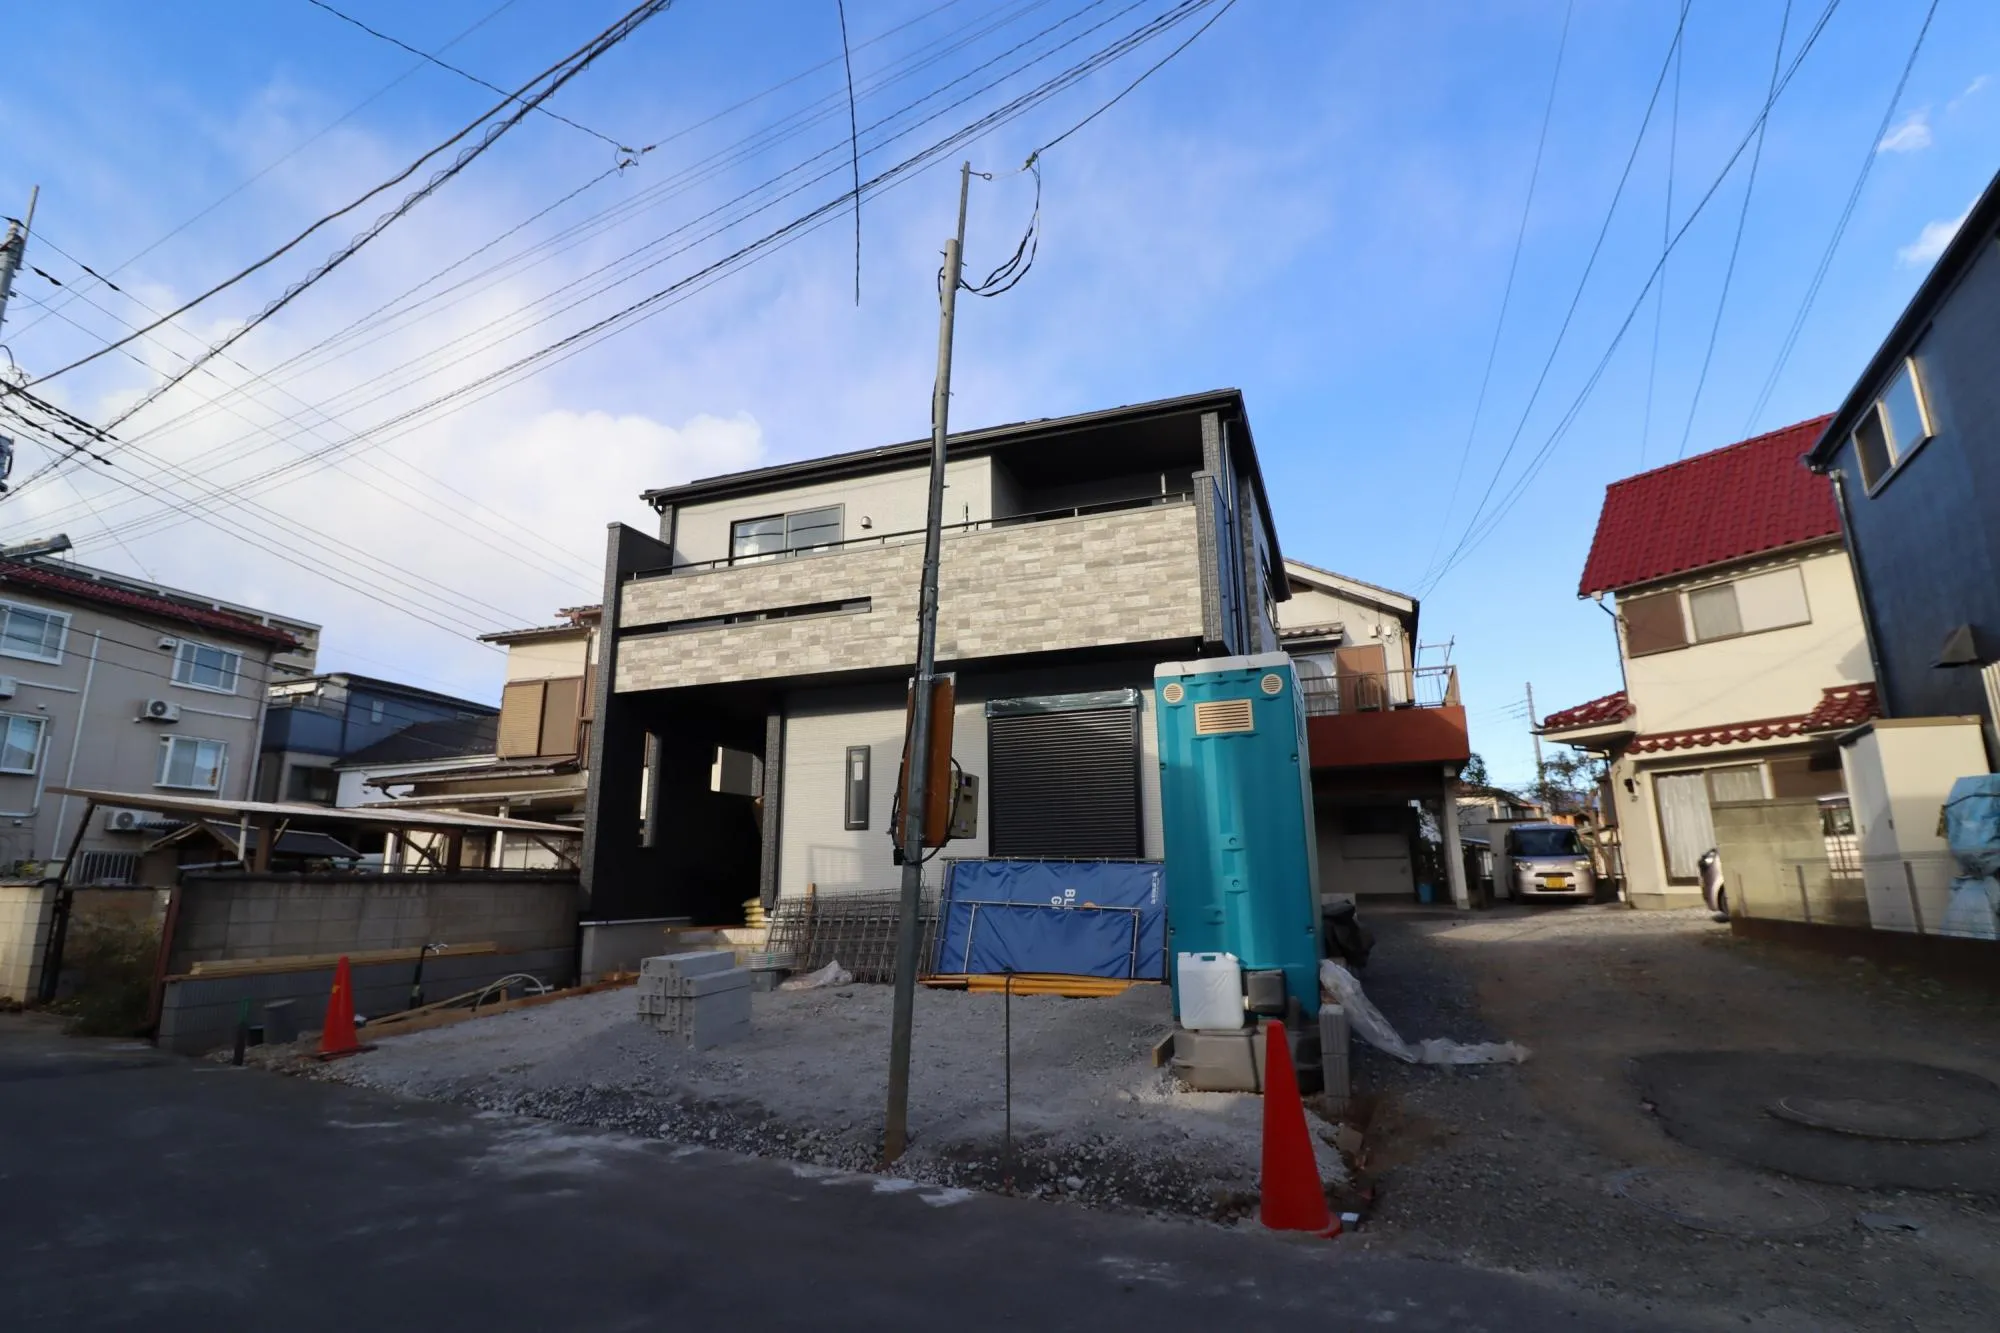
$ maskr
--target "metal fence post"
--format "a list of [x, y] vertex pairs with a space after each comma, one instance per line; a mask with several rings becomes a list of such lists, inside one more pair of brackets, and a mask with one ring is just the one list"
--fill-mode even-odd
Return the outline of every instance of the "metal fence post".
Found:
[[1913, 863], [1905, 859], [1902, 863], [1905, 874], [1906, 883], [1915, 929], [1920, 936], [1926, 933], [1918, 891], [1915, 882]]
[[1806, 883], [1805, 867], [1802, 863], [1795, 863], [1795, 870], [1801, 906], [1802, 917], [1804, 924], [1811, 924], [1812, 920]]

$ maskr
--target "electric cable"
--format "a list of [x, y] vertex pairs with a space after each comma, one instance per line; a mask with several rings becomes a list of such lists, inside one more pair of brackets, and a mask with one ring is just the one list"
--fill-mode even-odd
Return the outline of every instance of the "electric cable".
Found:
[[861, 274], [862, 232], [860, 186], [860, 161], [856, 104], [851, 51], [843, 0], [835, 0], [841, 37], [849, 115], [851, 168], [854, 195], [855, 252], [854, 275], [855, 304], [858, 308], [861, 302]]
[[1680, 44], [1674, 67], [1674, 88], [1671, 106], [1661, 237], [1662, 266], [1659, 278], [1659, 290], [1655, 305], [1655, 319], [1647, 382], [1638, 464], [1639, 470], [1643, 470], [1649, 446], [1667, 287], [1665, 260], [1671, 242], [1673, 188], [1676, 169], [1678, 129], [1685, 48]]

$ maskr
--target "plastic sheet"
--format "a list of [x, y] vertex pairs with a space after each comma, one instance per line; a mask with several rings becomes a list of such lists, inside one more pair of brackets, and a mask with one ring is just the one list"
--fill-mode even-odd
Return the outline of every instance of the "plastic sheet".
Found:
[[1960, 777], [1954, 782], [1945, 806], [1947, 840], [1952, 853], [1969, 878], [1990, 878], [2000, 874], [2000, 773]]
[[1962, 877], [1953, 879], [1950, 899], [1940, 930], [1944, 935], [1991, 940], [2000, 939], [2000, 880], [1990, 877]]
[[787, 991], [809, 990], [849, 984], [854, 981], [854, 974], [841, 966], [837, 959], [817, 970], [785, 981], [778, 988]]
[[1448, 1065], [1519, 1063], [1528, 1059], [1529, 1049], [1514, 1042], [1480, 1043], [1461, 1043], [1441, 1038], [1426, 1039], [1413, 1045], [1405, 1041], [1363, 992], [1360, 982], [1342, 963], [1329, 959], [1320, 962], [1319, 973], [1322, 990], [1344, 1008], [1352, 1031], [1370, 1045], [1406, 1063]]

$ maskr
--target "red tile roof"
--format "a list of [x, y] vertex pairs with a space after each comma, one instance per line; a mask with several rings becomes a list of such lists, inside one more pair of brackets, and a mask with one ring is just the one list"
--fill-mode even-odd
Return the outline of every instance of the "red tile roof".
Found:
[[200, 627], [241, 639], [268, 644], [281, 651], [298, 647], [297, 640], [289, 633], [233, 614], [132, 591], [62, 572], [49, 566], [15, 561], [0, 561], [0, 583], [87, 603], [116, 608]]
[[1549, 714], [1541, 723], [1543, 732], [1579, 729], [1625, 720], [1633, 715], [1634, 709], [1625, 691], [1621, 690], [1584, 703]]
[[1578, 591], [1583, 596], [1618, 589], [1839, 534], [1840, 522], [1830, 480], [1807, 470], [1801, 460], [1831, 418], [1822, 416], [1612, 483], [1609, 487]]
[[1876, 690], [1873, 683], [1825, 688], [1819, 703], [1807, 714], [1638, 736], [1629, 747], [1629, 753], [1648, 753], [1789, 737], [1859, 725], [1880, 713]]

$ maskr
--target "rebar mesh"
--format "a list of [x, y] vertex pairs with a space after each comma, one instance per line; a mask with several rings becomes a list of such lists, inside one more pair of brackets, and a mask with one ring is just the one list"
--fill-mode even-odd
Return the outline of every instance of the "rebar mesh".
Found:
[[[901, 895], [892, 891], [824, 894], [781, 899], [772, 914], [768, 949], [772, 953], [789, 955], [796, 972], [810, 972], [836, 960], [860, 981], [885, 985], [894, 979], [896, 942], [901, 914]], [[919, 911], [919, 976], [932, 971], [939, 912], [938, 895], [926, 890]]]

